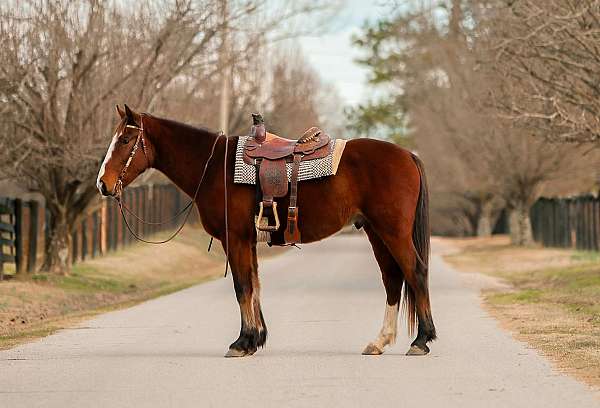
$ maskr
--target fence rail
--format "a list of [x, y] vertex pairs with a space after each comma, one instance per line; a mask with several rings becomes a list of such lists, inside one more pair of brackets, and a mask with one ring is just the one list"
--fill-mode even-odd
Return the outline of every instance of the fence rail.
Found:
[[[14, 264], [15, 274], [35, 273], [43, 261], [43, 250], [45, 243], [52, 239], [50, 227], [51, 216], [48, 210], [41, 207], [39, 202], [34, 200], [27, 201], [6, 197], [0, 197], [0, 280], [4, 279], [4, 264]], [[90, 258], [94, 258], [125, 247], [135, 242], [135, 238], [128, 231], [114, 200], [103, 200], [100, 208], [89, 213], [73, 227], [71, 234], [71, 262], [75, 263]], [[127, 220], [131, 228], [137, 235], [148, 236], [162, 231], [174, 229], [179, 222], [183, 222], [183, 216], [176, 219], [172, 219], [187, 202], [186, 196], [173, 185], [152, 185], [150, 186], [130, 187], [124, 191], [123, 199], [134, 214], [149, 222], [158, 222], [166, 219], [171, 221], [161, 225], [145, 224], [134, 217], [128, 216]]]
[[568, 247], [583, 250], [600, 250], [600, 197], [582, 196], [582, 197], [558, 199], [540, 198], [531, 209], [531, 217], [533, 236], [536, 241], [547, 247]]

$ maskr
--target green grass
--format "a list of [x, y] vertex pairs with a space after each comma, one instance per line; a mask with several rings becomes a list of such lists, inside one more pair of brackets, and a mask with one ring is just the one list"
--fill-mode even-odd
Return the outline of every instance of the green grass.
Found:
[[571, 259], [575, 261], [586, 262], [600, 262], [600, 252], [598, 251], [577, 251], [572, 255]]
[[37, 274], [32, 276], [32, 280], [39, 283], [48, 283], [70, 292], [92, 293], [101, 292], [107, 292], [116, 294], [125, 293], [130, 293], [138, 290], [138, 286], [133, 280], [121, 279], [103, 276], [101, 272], [90, 266], [83, 264], [74, 265], [70, 275], [66, 276], [43, 274]]
[[68, 291], [89, 292], [95, 292], [124, 293], [130, 290], [135, 290], [136, 286], [125, 281], [121, 281], [116, 279], [98, 276], [96, 271], [92, 268], [87, 266], [79, 266], [74, 268], [70, 275], [57, 277], [56, 283], [58, 287]]
[[20, 339], [43, 337], [48, 335], [61, 328], [59, 327], [45, 327], [43, 328], [39, 328], [12, 333], [9, 335], [0, 335], [0, 347], [4, 345], [4, 343], [13, 342], [17, 341]]
[[489, 300], [496, 304], [504, 304], [502, 305], [517, 303], [536, 303], [540, 301], [543, 294], [543, 291], [535, 289], [528, 289], [515, 292], [505, 293], [496, 293], [490, 296]]
[[503, 278], [513, 285], [514, 291], [499, 293], [490, 293], [487, 299], [491, 302], [500, 305], [532, 303], [557, 305], [569, 312], [579, 315], [587, 321], [600, 325], [600, 262], [591, 261], [586, 263], [568, 267], [556, 268], [548, 268], [532, 271], [503, 274]]

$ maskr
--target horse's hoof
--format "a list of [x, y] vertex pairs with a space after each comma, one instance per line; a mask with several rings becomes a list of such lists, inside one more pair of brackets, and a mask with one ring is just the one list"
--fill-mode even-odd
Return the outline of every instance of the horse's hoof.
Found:
[[[224, 357], [229, 358], [239, 357], [243, 357], [249, 355], [249, 353], [245, 351], [232, 348], [230, 348], [227, 352]], [[253, 354], [252, 352], [250, 355]]]
[[429, 350], [426, 346], [426, 349], [423, 349], [418, 346], [414, 345], [410, 347], [410, 348], [406, 354], [408, 356], [420, 356], [427, 355], [429, 352]]
[[369, 343], [365, 348], [362, 353], [364, 355], [380, 355], [384, 352], [381, 349], [372, 343]]

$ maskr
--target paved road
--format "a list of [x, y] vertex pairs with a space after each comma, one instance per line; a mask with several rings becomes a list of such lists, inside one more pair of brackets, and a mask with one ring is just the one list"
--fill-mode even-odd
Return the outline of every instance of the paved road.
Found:
[[410, 343], [403, 330], [396, 345], [383, 356], [362, 356], [360, 352], [379, 330], [384, 308], [384, 296], [380, 276], [365, 238], [360, 236], [342, 236], [314, 245], [308, 245], [262, 263], [263, 305], [270, 332], [267, 348], [247, 359], [225, 359], [221, 357], [238, 332], [239, 316], [230, 278], [198, 286], [121, 311], [105, 314], [76, 328], [62, 331], [43, 340], [0, 353], [0, 407], [247, 407], [334, 407], [391, 407], [406, 406], [437, 407], [599, 407], [600, 402], [585, 386], [552, 370], [546, 361], [499, 329], [496, 322], [480, 308], [477, 290], [465, 284], [462, 277], [443, 264], [438, 255], [433, 258], [432, 274], [433, 311], [439, 337], [428, 357], [404, 357]]

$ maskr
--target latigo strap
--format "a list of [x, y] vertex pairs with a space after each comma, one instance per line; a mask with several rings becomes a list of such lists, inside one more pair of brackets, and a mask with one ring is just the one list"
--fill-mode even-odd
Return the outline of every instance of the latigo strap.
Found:
[[301, 243], [301, 238], [298, 226], [298, 212], [297, 201], [298, 179], [299, 169], [302, 156], [301, 154], [294, 154], [294, 158], [292, 168], [289, 205], [288, 209], [287, 226], [284, 236], [285, 241], [290, 244]]

